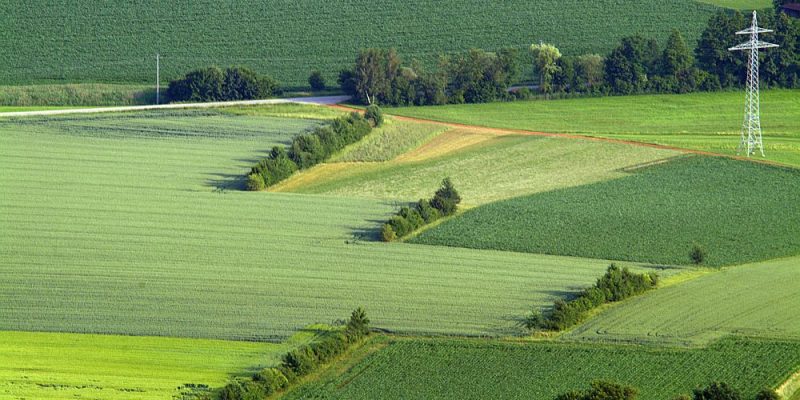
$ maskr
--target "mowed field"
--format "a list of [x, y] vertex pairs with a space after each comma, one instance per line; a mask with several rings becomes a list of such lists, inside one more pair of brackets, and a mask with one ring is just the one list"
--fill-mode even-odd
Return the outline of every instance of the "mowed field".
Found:
[[741, 10], [759, 10], [767, 8], [771, 8], [773, 6], [773, 2], [769, 0], [699, 0], [699, 1], [710, 4], [716, 5], [722, 7]]
[[[679, 95], [649, 95], [483, 104], [396, 108], [388, 112], [393, 114], [441, 121], [483, 126], [555, 133], [572, 133], [659, 144], [724, 154], [735, 155], [738, 146], [743, 115], [744, 93], [736, 91]], [[765, 151], [768, 160], [800, 167], [800, 90], [766, 90], [761, 92], [761, 108]]]
[[490, 4], [477, 0], [419, 0], [399, 2], [391, 0], [334, 2], [317, 0], [299, 2], [250, 0], [227, 2], [204, 0], [114, 2], [76, 1], [60, 3], [44, 0], [11, 0], [0, 3], [0, 13], [7, 21], [0, 35], [0, 47], [6, 50], [0, 58], [0, 83], [93, 82], [150, 83], [155, 78], [155, 53], [161, 53], [161, 78], [167, 82], [195, 68], [211, 66], [246, 65], [273, 76], [285, 85], [306, 87], [311, 69], [320, 69], [332, 85], [339, 70], [352, 62], [360, 49], [367, 47], [396, 47], [405, 59], [417, 58], [430, 65], [439, 53], [481, 48], [488, 50], [510, 47], [523, 49], [540, 40], [554, 43], [567, 54], [606, 53], [623, 36], [638, 34], [665, 40], [672, 28], [681, 30], [690, 44], [696, 40], [716, 6], [688, 0], [661, 1], [655, 0], [626, 1], [602, 0], [593, 2], [552, 0], [533, 2], [518, 0]]
[[[381, 222], [395, 210], [395, 202], [292, 194], [252, 193], [235, 190], [253, 162], [274, 144], [287, 142], [293, 134], [316, 125], [317, 121], [257, 116], [266, 114], [255, 109], [221, 113], [215, 111], [87, 116], [0, 122], [0, 186], [0, 253], [6, 267], [0, 272], [0, 290], [4, 299], [0, 312], [0, 329], [242, 339], [281, 340], [310, 323], [327, 322], [344, 317], [357, 306], [366, 306], [375, 326], [399, 332], [496, 335], [517, 332], [516, 320], [534, 305], [542, 306], [591, 283], [608, 266], [608, 261], [371, 242]], [[276, 115], [303, 113], [296, 107], [277, 107]]]
[[352, 366], [341, 367], [318, 382], [311, 383], [283, 397], [290, 399], [407, 399], [411, 398], [464, 399], [484, 399], [491, 398], [549, 400], [567, 391], [588, 388], [590, 382], [596, 379], [612, 380], [640, 388], [638, 399], [649, 400], [671, 399], [714, 381], [725, 381], [743, 393], [743, 398], [752, 398], [762, 387], [776, 387], [786, 380], [800, 365], [800, 341], [772, 341], [731, 337], [704, 348], [680, 348], [545, 342], [518, 343], [477, 341], [458, 339], [376, 339], [388, 342], [388, 347], [366, 356]]
[[691, 155], [631, 171], [627, 177], [577, 187], [520, 197], [475, 208], [424, 232], [414, 239], [414, 243], [624, 260], [670, 265], [691, 263], [689, 252], [696, 243], [707, 252], [703, 265], [711, 266], [732, 265], [800, 254], [800, 206], [796, 200], [800, 197], [800, 170], [718, 157], [705, 157]]
[[298, 345], [309, 342], [317, 335], [311, 331], [298, 332], [285, 342], [280, 344], [213, 340], [58, 333], [40, 333], [0, 331], [0, 399], [71, 399], [80, 398], [134, 400], [163, 400], [192, 391], [186, 384], [205, 385], [213, 388], [224, 385], [232, 376], [249, 375], [264, 367], [279, 364], [281, 355]]
[[377, 130], [360, 143], [346, 150], [340, 157], [295, 176], [270, 190], [276, 191], [331, 195], [339, 197], [356, 197], [408, 202], [430, 197], [439, 186], [443, 177], [451, 177], [467, 206], [473, 206], [518, 196], [592, 183], [627, 176], [623, 168], [670, 158], [680, 153], [672, 151], [608, 143], [600, 143], [581, 140], [520, 135], [492, 129], [443, 127], [439, 125], [423, 124], [422, 136], [428, 137], [421, 145], [407, 147], [409, 126], [418, 125], [407, 121], [392, 120], [388, 125]]
[[680, 284], [664, 288], [630, 300], [606, 311], [569, 333], [570, 339], [691, 344], [704, 344], [723, 336], [733, 334], [753, 335], [776, 338], [800, 339], [800, 315], [796, 311], [800, 306], [800, 288], [797, 283], [800, 278], [800, 258], [794, 257], [728, 268]]

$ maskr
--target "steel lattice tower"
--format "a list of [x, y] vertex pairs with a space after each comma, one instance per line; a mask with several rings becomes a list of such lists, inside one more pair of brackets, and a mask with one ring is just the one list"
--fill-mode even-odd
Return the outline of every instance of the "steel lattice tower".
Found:
[[759, 34], [773, 32], [767, 29], [759, 28], [757, 24], [757, 14], [754, 10], [751, 28], [735, 33], [739, 35], [750, 35], [750, 40], [729, 49], [729, 51], [749, 51], [744, 122], [741, 133], [741, 141], [737, 150], [738, 155], [744, 150], [749, 158], [758, 149], [764, 157], [764, 153], [760, 117], [759, 76], [759, 49], [779, 47], [777, 45], [759, 40]]

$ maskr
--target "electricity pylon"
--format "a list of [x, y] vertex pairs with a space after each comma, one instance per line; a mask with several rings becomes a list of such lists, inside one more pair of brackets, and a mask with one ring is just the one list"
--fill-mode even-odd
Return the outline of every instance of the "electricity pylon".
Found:
[[759, 40], [759, 34], [773, 32], [772, 30], [760, 28], [757, 24], [757, 14], [754, 10], [751, 28], [737, 32], [736, 35], [750, 35], [750, 40], [729, 49], [729, 51], [749, 51], [744, 122], [742, 127], [740, 144], [737, 150], [738, 155], [744, 150], [748, 157], [754, 154], [757, 148], [764, 157], [760, 113], [759, 82], [759, 49], [779, 47], [778, 45]]

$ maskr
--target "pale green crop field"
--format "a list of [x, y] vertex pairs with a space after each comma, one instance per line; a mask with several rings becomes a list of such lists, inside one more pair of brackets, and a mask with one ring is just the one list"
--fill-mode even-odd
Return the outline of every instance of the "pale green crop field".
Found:
[[317, 124], [313, 121], [186, 111], [177, 113], [87, 116], [0, 122], [0, 250], [5, 267], [0, 272], [0, 329], [239, 339], [280, 340], [307, 325], [341, 318], [358, 306], [365, 306], [375, 326], [400, 332], [495, 335], [518, 331], [515, 320], [533, 306], [545, 306], [557, 297], [591, 284], [607, 265], [607, 261], [413, 245], [376, 243], [369, 240], [395, 207], [395, 202], [292, 194], [252, 193], [235, 190], [253, 162], [274, 144], [286, 142], [294, 134]]
[[800, 278], [800, 257], [793, 257], [728, 268], [676, 285], [657, 290], [642, 296], [634, 298], [608, 310], [572, 331], [567, 337], [574, 339], [591, 340], [701, 344], [725, 335], [738, 334], [782, 338], [800, 338], [800, 288], [797, 283]]
[[[392, 114], [474, 125], [554, 133], [572, 133], [658, 144], [731, 155], [735, 155], [738, 146], [743, 115], [744, 93], [736, 91], [678, 95], [650, 95], [527, 101], [519, 102], [398, 108], [386, 111]], [[766, 90], [761, 93], [762, 126], [767, 159], [800, 167], [800, 90]]]
[[698, 0], [699, 2], [711, 4], [726, 8], [742, 10], [759, 10], [772, 7], [774, 3], [770, 0]]
[[283, 353], [300, 344], [310, 341], [316, 335], [311, 331], [300, 331], [282, 344], [197, 339], [56, 333], [20, 332], [0, 331], [0, 399], [70, 399], [79, 398], [133, 400], [170, 399], [187, 389], [178, 387], [187, 384], [200, 384], [216, 387], [224, 385], [233, 375], [249, 375], [264, 367], [278, 364]]

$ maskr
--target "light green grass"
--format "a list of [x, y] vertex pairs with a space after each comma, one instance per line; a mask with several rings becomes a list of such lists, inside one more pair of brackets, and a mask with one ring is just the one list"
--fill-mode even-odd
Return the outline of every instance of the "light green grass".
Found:
[[515, 319], [535, 305], [542, 306], [592, 283], [608, 265], [606, 261], [371, 242], [381, 224], [395, 209], [394, 202], [288, 194], [256, 193], [235, 190], [255, 160], [275, 144], [288, 142], [293, 134], [318, 124], [301, 120], [234, 116], [207, 111], [46, 118], [0, 122], [0, 256], [4, 267], [0, 271], [0, 329], [60, 331], [244, 339], [283, 339], [309, 323], [328, 322], [346, 315], [358, 306], [365, 306], [376, 326], [401, 332], [491, 335], [519, 332]]
[[8, 0], [0, 3], [0, 13], [5, 19], [0, 45], [8, 55], [0, 63], [0, 83], [79, 82], [136, 82], [150, 84], [155, 78], [155, 53], [161, 53], [161, 79], [168, 81], [195, 68], [211, 66], [245, 65], [272, 76], [285, 85], [308, 87], [307, 78], [313, 69], [321, 70], [330, 85], [335, 85], [338, 71], [351, 65], [358, 51], [367, 47], [395, 48], [409, 61], [414, 58], [433, 65], [439, 53], [481, 48], [493, 51], [503, 47], [526, 48], [538, 40], [554, 43], [567, 54], [606, 53], [623, 37], [635, 34], [666, 40], [672, 28], [681, 29], [689, 44], [696, 40], [716, 7], [690, 0], [618, 2], [614, 0], [582, 1], [545, 0], [536, 2], [513, 0], [486, 7], [486, 2], [479, 0], [418, 0], [400, 3], [394, 0], [357, 0], [345, 2], [310, 0], [290, 4], [274, 0], [165, 2], [157, 0], [102, 4], [87, 0], [59, 3], [46, 0]]
[[773, 7], [773, 2], [770, 0], [697, 0], [703, 3], [707, 3], [721, 7], [740, 10], [759, 10]]
[[[435, 120], [485, 126], [557, 133], [576, 133], [667, 145], [732, 155], [736, 154], [743, 115], [744, 93], [735, 91], [728, 92], [700, 93], [681, 95], [649, 95], [483, 104], [401, 108], [391, 109], [389, 113]], [[765, 90], [761, 95], [762, 126], [767, 159], [800, 167], [800, 90]]]
[[100, 84], [86, 83], [84, 84], [53, 84], [6, 86], [0, 86], [0, 105], [5, 106], [31, 107], [36, 106], [103, 106], [126, 105], [155, 104], [156, 95], [154, 86], [122, 84]]
[[708, 274], [687, 282], [661, 289], [633, 299], [610, 309], [571, 332], [568, 337], [592, 340], [606, 340], [702, 343], [727, 334], [742, 334], [786, 338], [800, 338], [800, 313], [795, 312], [800, 306], [797, 283], [800, 278], [800, 258], [794, 257], [728, 268], [718, 273]]
[[300, 174], [277, 188], [277, 190], [331, 195], [412, 201], [430, 197], [446, 176], [452, 178], [466, 205], [478, 205], [506, 198], [596, 182], [625, 176], [621, 168], [673, 156], [678, 153], [656, 149], [607, 143], [597, 143], [580, 140], [526, 136], [489, 136], [484, 140], [463, 148], [448, 149], [449, 142], [457, 141], [458, 133], [422, 152], [418, 159], [409, 154], [409, 160], [401, 159], [385, 163], [326, 164]]
[[277, 365], [283, 354], [298, 345], [309, 341], [316, 335], [311, 331], [303, 331], [296, 334], [288, 341], [280, 344], [213, 340], [78, 334], [18, 332], [0, 331], [0, 399], [70, 399], [79, 398], [133, 400], [170, 399], [182, 392], [178, 387], [187, 384], [204, 384], [213, 388], [223, 386], [232, 376], [250, 375], [263, 367]]
[[583, 186], [516, 198], [476, 208], [424, 232], [412, 241], [417, 243], [625, 260], [671, 265], [691, 263], [689, 253], [695, 243], [701, 245], [707, 253], [703, 264], [712, 266], [729, 265], [800, 254], [800, 203], [800, 170], [746, 162], [719, 157], [689, 156], [638, 170], [627, 177]]
[[420, 145], [446, 130], [444, 126], [436, 124], [428, 124], [394, 120], [388, 119], [383, 126], [374, 130], [369, 135], [358, 142], [346, 148], [339, 154], [332, 158], [331, 162], [363, 162], [388, 161]]
[[675, 348], [546, 342], [512, 343], [497, 341], [451, 339], [391, 340], [387, 348], [373, 353], [340, 374], [307, 385], [289, 394], [285, 399], [421, 399], [426, 398], [467, 400], [487, 398], [548, 400], [568, 391], [588, 388], [590, 382], [597, 379], [611, 380], [639, 388], [639, 400], [660, 400], [674, 398], [715, 381], [725, 381], [743, 393], [743, 398], [753, 398], [756, 392], [765, 387], [777, 387], [800, 366], [800, 341], [773, 341], [739, 338], [728, 338], [705, 348]]

